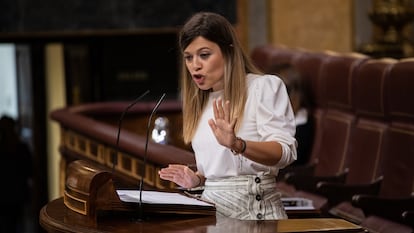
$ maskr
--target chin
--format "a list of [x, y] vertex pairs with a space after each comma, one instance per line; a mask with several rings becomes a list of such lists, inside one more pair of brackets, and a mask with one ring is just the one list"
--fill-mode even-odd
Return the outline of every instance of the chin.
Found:
[[211, 87], [201, 86], [198, 85], [198, 88], [204, 91], [207, 91], [213, 89]]

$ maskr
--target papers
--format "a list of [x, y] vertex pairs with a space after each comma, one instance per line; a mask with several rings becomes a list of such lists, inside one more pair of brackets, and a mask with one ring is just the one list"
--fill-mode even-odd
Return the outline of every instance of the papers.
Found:
[[[148, 208], [163, 212], [170, 211], [180, 211], [186, 213], [208, 212], [209, 213], [215, 211], [214, 204], [209, 203], [201, 200], [199, 198], [188, 195], [187, 196], [181, 193], [172, 192], [154, 191], [147, 191], [143, 190], [142, 193], [142, 202]], [[290, 197], [286, 197], [282, 199], [285, 210], [315, 210], [315, 209], [311, 200], [304, 198]], [[133, 203], [138, 204], [140, 197], [140, 190], [117, 190], [117, 194], [122, 202]]]
[[282, 200], [285, 210], [313, 210], [315, 209], [313, 205], [312, 200], [304, 198], [290, 197], [285, 197], [287, 198], [282, 198]]
[[[142, 191], [142, 203], [149, 204], [172, 205], [177, 205], [200, 206], [207, 206], [213, 207], [214, 205], [194, 198], [183, 195], [179, 193], [168, 192], [152, 191]], [[139, 203], [140, 197], [140, 190], [116, 190], [122, 202], [128, 202]]]

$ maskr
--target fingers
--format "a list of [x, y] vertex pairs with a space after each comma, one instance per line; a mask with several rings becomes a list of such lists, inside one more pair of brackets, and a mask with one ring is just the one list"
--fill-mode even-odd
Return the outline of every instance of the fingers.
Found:
[[226, 122], [230, 122], [230, 101], [227, 100], [224, 105], [224, 111], [223, 109], [224, 114], [224, 118]]
[[166, 180], [171, 181], [181, 186], [187, 188], [191, 188], [194, 184], [192, 184], [196, 181], [192, 178], [196, 176], [195, 174], [188, 166], [176, 164], [172, 164], [167, 167], [160, 170], [159, 173], [160, 178]]
[[231, 119], [230, 112], [230, 101], [223, 102], [221, 98], [213, 100], [213, 107], [214, 119], [209, 119], [208, 123], [219, 144], [228, 147], [234, 142], [236, 137], [234, 132], [236, 123], [238, 118]]
[[223, 102], [221, 98], [220, 97], [217, 101], [217, 105], [216, 105], [218, 112], [219, 119], [224, 119], [225, 112], [223, 106]]
[[213, 109], [214, 117], [215, 119], [219, 118], [219, 114], [218, 110], [217, 101], [215, 98], [213, 101]]
[[208, 122], [209, 125], [213, 131], [214, 133], [216, 131], [217, 127], [214, 120], [213, 119], [209, 119]]
[[183, 165], [169, 165], [169, 166], [160, 170], [159, 173], [160, 177], [163, 179], [169, 180], [175, 182], [178, 180], [183, 178]]
[[165, 175], [173, 175], [183, 173], [183, 171], [185, 167], [184, 165], [174, 164], [170, 164], [169, 166], [160, 170], [160, 174]]
[[214, 99], [213, 102], [213, 106], [214, 118], [217, 119], [222, 119], [224, 116], [224, 110], [222, 104], [222, 99], [220, 98], [218, 99]]
[[230, 101], [227, 100], [223, 105], [223, 101], [220, 97], [219, 99], [216, 100], [215, 98], [213, 101], [213, 110], [215, 119], [223, 119], [227, 122], [230, 122]]

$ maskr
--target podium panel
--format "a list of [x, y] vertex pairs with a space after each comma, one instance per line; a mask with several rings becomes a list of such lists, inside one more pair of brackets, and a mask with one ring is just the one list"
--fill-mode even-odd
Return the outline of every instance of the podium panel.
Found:
[[223, 232], [236, 232], [240, 233], [249, 232], [259, 233], [268, 232], [284, 233], [291, 232], [325, 232], [346, 233], [351, 232], [362, 233], [366, 231], [359, 226], [341, 219], [331, 218], [312, 218], [298, 219], [276, 220], [266, 220], [262, 221], [250, 220], [246, 221], [211, 215], [200, 216], [188, 215], [153, 215], [147, 216], [142, 220], [135, 218], [134, 215], [126, 215], [118, 212], [110, 213], [98, 217], [97, 221], [92, 221], [88, 218], [70, 210], [63, 204], [63, 198], [59, 198], [52, 201], [42, 208], [39, 221], [41, 225], [47, 232], [62, 233], [89, 233], [130, 232], [139, 233], [150, 232], [154, 233], [173, 232], [206, 232], [210, 233]]

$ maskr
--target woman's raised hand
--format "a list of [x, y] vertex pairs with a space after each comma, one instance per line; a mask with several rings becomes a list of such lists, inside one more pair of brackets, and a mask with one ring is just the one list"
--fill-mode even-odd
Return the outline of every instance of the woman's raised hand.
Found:
[[236, 141], [236, 136], [234, 132], [235, 124], [237, 119], [230, 120], [230, 102], [228, 101], [222, 102], [224, 101], [220, 98], [217, 100], [213, 100], [214, 119], [210, 119], [208, 122], [218, 142], [222, 145], [229, 148], [233, 146]]

